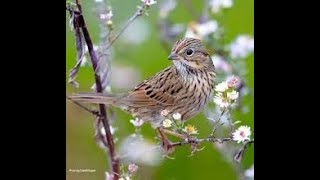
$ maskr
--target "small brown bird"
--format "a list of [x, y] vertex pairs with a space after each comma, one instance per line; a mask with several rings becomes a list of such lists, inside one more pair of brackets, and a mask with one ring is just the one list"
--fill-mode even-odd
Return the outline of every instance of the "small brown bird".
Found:
[[161, 122], [166, 118], [161, 115], [162, 110], [169, 110], [169, 114], [180, 113], [182, 122], [189, 119], [201, 111], [208, 101], [214, 85], [215, 73], [215, 67], [207, 50], [203, 45], [200, 40], [192, 38], [186, 38], [176, 42], [171, 51], [171, 53], [168, 59], [173, 60], [173, 64], [154, 76], [142, 82], [126, 94], [114, 96], [96, 93], [83, 93], [75, 94], [69, 97], [71, 100], [83, 103], [105, 104], [114, 106], [119, 108], [146, 122], [150, 122], [153, 126], [158, 128], [161, 127]]

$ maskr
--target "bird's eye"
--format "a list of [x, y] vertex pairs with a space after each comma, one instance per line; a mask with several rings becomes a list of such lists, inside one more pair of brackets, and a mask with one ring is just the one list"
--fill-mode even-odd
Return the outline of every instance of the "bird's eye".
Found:
[[189, 57], [190, 56], [195, 52], [191, 49], [187, 49], [186, 53]]

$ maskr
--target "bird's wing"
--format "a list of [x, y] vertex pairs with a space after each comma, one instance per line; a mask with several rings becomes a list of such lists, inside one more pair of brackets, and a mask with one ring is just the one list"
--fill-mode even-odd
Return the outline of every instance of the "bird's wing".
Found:
[[164, 105], [162, 106], [174, 105], [175, 101], [177, 97], [176, 93], [182, 89], [182, 84], [177, 75], [176, 71], [174, 67], [170, 66], [152, 77], [144, 81], [138, 85], [131, 91], [129, 93], [126, 100], [133, 102], [137, 106], [145, 106]]

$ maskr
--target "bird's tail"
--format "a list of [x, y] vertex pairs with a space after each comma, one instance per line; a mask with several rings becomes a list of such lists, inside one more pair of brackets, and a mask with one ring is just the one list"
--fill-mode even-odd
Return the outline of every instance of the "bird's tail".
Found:
[[108, 105], [119, 106], [120, 105], [121, 97], [113, 96], [100, 93], [75, 93], [70, 96], [67, 96], [67, 99], [80, 103], [85, 103], [100, 104], [104, 104]]

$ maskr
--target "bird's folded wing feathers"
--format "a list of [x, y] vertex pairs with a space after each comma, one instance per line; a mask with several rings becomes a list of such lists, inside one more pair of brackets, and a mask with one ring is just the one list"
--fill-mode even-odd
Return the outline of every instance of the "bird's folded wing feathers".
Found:
[[127, 98], [125, 99], [128, 101], [133, 101], [138, 105], [150, 105], [150, 106], [159, 104], [165, 106], [172, 105], [174, 104], [177, 97], [175, 91], [172, 90], [176, 89], [179, 85], [180, 87], [181, 85], [180, 81], [179, 83], [177, 77], [174, 76], [174, 72], [172, 72], [172, 67], [170, 67], [150, 78], [144, 81], [137, 86], [131, 91], [129, 93]]

